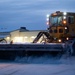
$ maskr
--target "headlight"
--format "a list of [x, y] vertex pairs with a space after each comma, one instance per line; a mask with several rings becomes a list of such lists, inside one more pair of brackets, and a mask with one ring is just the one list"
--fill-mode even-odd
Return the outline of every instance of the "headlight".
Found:
[[66, 20], [63, 20], [63, 24], [66, 24], [67, 23]]
[[48, 14], [46, 16], [48, 19], [50, 15]]
[[66, 19], [66, 16], [63, 16], [63, 19]]
[[59, 38], [58, 42], [62, 42], [61, 38], [60, 40]]
[[66, 39], [67, 40], [69, 40], [68, 36]]
[[65, 13], [64, 11], [63, 15], [67, 15], [66, 11]]

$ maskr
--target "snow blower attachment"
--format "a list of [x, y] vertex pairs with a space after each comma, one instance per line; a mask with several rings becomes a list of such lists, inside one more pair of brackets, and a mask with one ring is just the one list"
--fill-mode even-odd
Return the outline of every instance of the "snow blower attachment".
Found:
[[52, 44], [1, 44], [0, 47], [0, 59], [11, 59], [11, 60], [16, 58], [17, 57], [31, 57], [29, 56], [39, 57], [45, 55], [50, 55], [55, 56], [59, 53], [63, 53], [64, 48], [63, 44], [58, 44], [54, 43]]
[[65, 12], [55, 11], [57, 12], [50, 14], [52, 15], [47, 15], [47, 23], [49, 26], [47, 31], [43, 31], [39, 32], [37, 36], [31, 44], [0, 44], [0, 60], [1, 58], [4, 59], [8, 59], [6, 58], [13, 59], [18, 56], [21, 57], [27, 56], [25, 57], [34, 56], [39, 56], [47, 54], [49, 55], [53, 54], [54, 56], [58, 55], [62, 55], [63, 53], [67, 54], [68, 53], [71, 55], [75, 55], [75, 39], [74, 41], [75, 37], [75, 13], [69, 12]]

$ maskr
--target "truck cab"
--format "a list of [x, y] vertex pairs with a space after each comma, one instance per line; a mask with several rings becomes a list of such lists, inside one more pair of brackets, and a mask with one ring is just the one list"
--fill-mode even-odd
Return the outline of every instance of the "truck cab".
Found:
[[55, 11], [57, 12], [50, 14], [52, 15], [47, 15], [47, 23], [49, 27], [48, 30], [49, 34], [53, 37], [56, 42], [65, 42], [63, 41], [75, 38], [75, 13], [69, 12], [65, 12]]

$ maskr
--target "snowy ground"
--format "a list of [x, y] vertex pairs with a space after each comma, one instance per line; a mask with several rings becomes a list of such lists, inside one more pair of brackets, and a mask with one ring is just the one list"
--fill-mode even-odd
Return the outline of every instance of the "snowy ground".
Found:
[[49, 60], [49, 58], [45, 56], [46, 57], [41, 57], [35, 58], [37, 57], [33, 58], [32, 57], [26, 58], [19, 58], [17, 57], [14, 62], [13, 62], [7, 61], [9, 62], [4, 61], [0, 61], [0, 75], [75, 75], [75, 57], [61, 57], [61, 59], [57, 58], [50, 58]]

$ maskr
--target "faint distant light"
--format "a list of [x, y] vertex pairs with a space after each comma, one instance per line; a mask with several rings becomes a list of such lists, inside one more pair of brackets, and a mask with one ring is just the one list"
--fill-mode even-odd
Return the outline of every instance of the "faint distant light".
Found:
[[49, 18], [49, 14], [47, 14], [47, 18]]
[[66, 11], [65, 13], [64, 11], [63, 15], [67, 15]]
[[25, 39], [29, 37], [25, 36], [24, 39], [25, 37]]
[[24, 37], [15, 37], [14, 40], [16, 42], [22, 42], [23, 38]]
[[34, 36], [30, 37], [34, 39], [36, 37]]
[[7, 37], [7, 40], [11, 39], [9, 38], [11, 37]]

